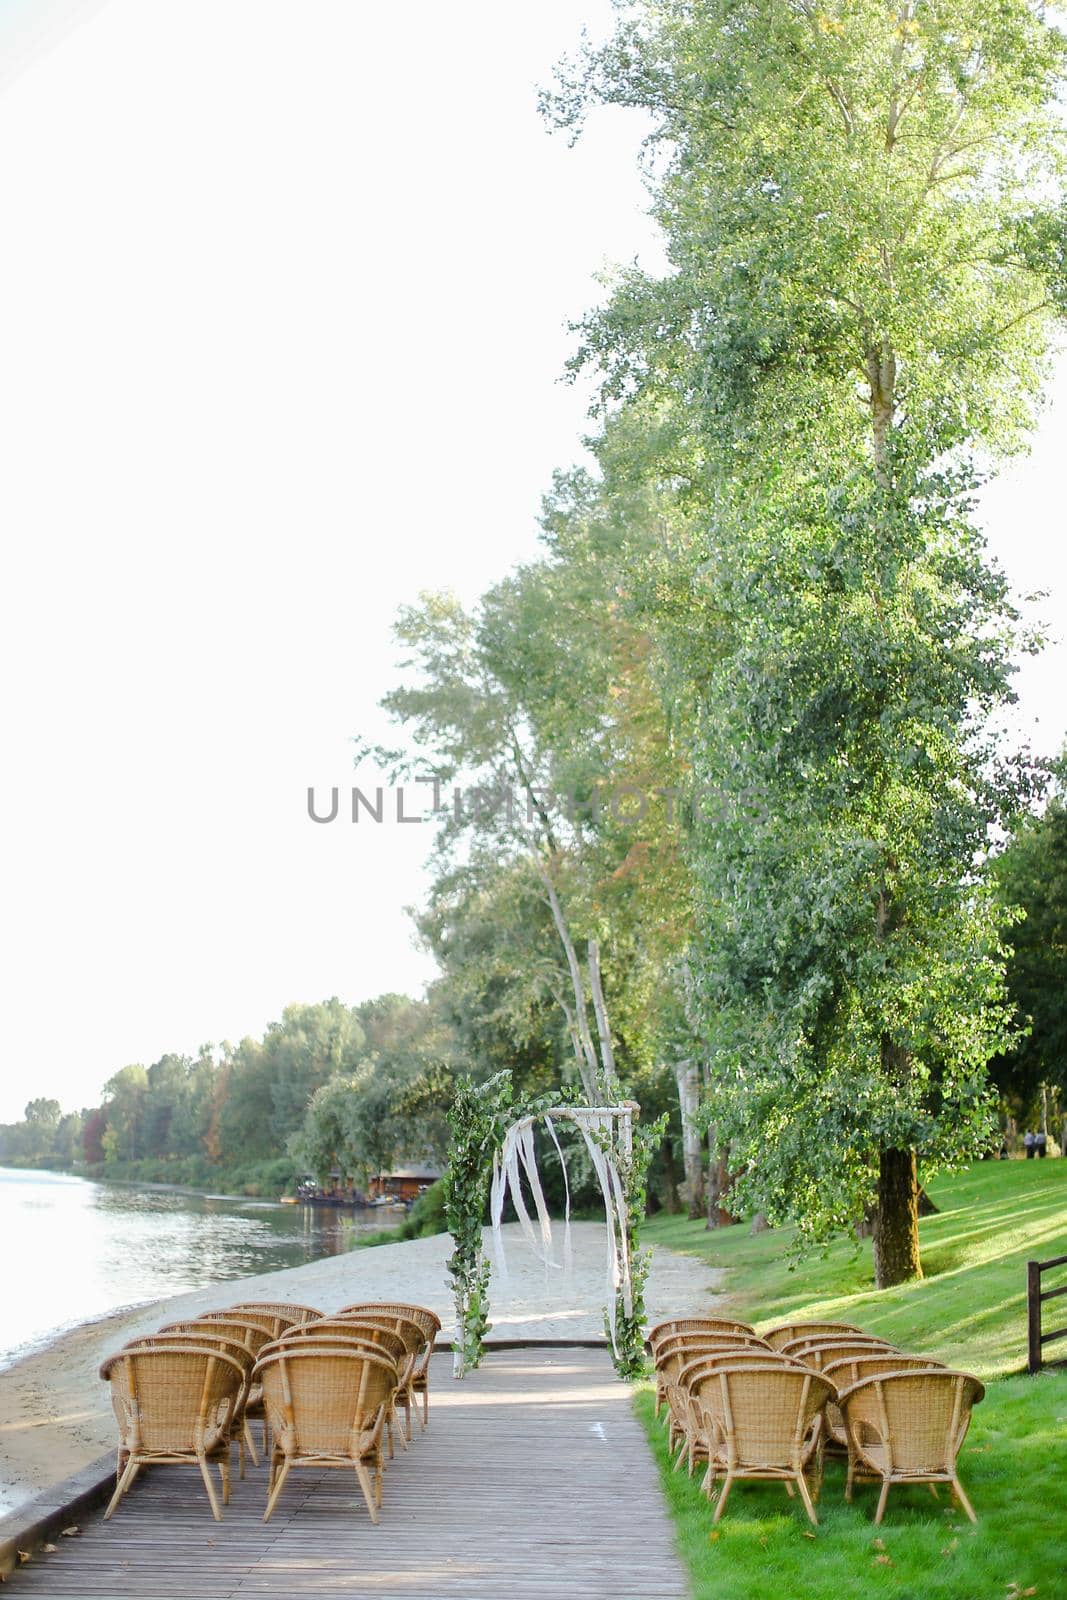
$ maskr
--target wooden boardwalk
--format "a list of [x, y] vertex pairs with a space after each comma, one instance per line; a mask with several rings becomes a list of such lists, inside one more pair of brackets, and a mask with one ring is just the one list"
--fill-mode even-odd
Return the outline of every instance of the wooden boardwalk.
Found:
[[8, 1580], [12, 1600], [35, 1595], [140, 1600], [225, 1600], [262, 1595], [384, 1597], [388, 1600], [484, 1600], [685, 1600], [688, 1592], [650, 1451], [632, 1410], [628, 1388], [616, 1380], [606, 1352], [545, 1348], [489, 1353], [480, 1369], [460, 1384], [451, 1379], [451, 1356], [432, 1358], [430, 1428], [388, 1467], [380, 1524], [371, 1525], [353, 1478], [341, 1470], [293, 1473], [270, 1523], [262, 1524], [266, 1473], [262, 1466], [237, 1482], [222, 1524], [213, 1523], [196, 1469], [158, 1468], [143, 1475], [108, 1524], [99, 1513], [84, 1523], [81, 1538], [58, 1539], [56, 1553], [37, 1556]]

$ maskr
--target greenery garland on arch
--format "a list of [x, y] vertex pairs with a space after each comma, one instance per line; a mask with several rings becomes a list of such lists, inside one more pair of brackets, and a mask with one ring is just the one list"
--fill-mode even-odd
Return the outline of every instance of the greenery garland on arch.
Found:
[[[469, 1079], [460, 1079], [448, 1118], [453, 1140], [445, 1180], [446, 1221], [456, 1247], [448, 1263], [456, 1309], [453, 1375], [460, 1379], [480, 1364], [490, 1323], [488, 1319], [490, 1262], [484, 1248], [483, 1225], [496, 1157], [515, 1122], [542, 1117], [554, 1107], [571, 1107], [566, 1095], [558, 1092], [516, 1103], [509, 1072], [504, 1071], [478, 1086]], [[605, 1329], [618, 1375], [630, 1379], [644, 1369], [644, 1289], [651, 1253], [640, 1248], [640, 1226], [644, 1213], [648, 1168], [663, 1133], [663, 1118], [645, 1128], [635, 1123], [640, 1108], [633, 1105], [633, 1120], [627, 1120], [628, 1137], [616, 1143], [606, 1131], [592, 1129], [589, 1134], [611, 1159], [622, 1189], [622, 1224], [629, 1282], [620, 1272], [614, 1307], [605, 1310]], [[575, 1098], [573, 1111], [598, 1111]]]

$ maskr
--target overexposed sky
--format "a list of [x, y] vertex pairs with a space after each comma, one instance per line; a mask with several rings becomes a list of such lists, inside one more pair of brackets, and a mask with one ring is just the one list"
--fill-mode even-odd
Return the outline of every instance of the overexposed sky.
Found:
[[[351, 783], [351, 736], [383, 732], [374, 704], [396, 678], [390, 619], [420, 589], [453, 585], [469, 600], [535, 547], [537, 504], [553, 470], [579, 456], [586, 397], [557, 381], [573, 341], [565, 326], [601, 293], [593, 277], [609, 261], [659, 259], [636, 166], [640, 118], [602, 112], [573, 151], [537, 119], [534, 92], [586, 22], [597, 33], [610, 24], [609, 0], [543, 0], [534, 8], [477, 0], [378, 7], [318, 0], [0, 0], [0, 651], [5, 687], [2, 806], [0, 1121], [16, 1117], [31, 1094], [54, 1094], [68, 1106], [95, 1103], [105, 1079], [123, 1064], [258, 1032], [290, 1001], [419, 989], [430, 966], [414, 949], [403, 907], [421, 896], [425, 827], [310, 824], [305, 789]], [[1022, 587], [1053, 590], [1045, 612], [1067, 632], [1061, 500], [1067, 373], [1034, 454], [987, 497], [992, 542]], [[1063, 646], [1025, 668], [1023, 708], [1049, 751], [1065, 737]]]

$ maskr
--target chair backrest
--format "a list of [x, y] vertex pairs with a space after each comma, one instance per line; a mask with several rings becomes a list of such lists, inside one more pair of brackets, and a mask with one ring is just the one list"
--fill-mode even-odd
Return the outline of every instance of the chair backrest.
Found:
[[262, 1383], [267, 1417], [276, 1439], [286, 1455], [305, 1453], [350, 1454], [353, 1436], [373, 1424], [379, 1411], [389, 1403], [396, 1382], [395, 1368], [388, 1359], [364, 1349], [341, 1345], [327, 1347], [307, 1341], [289, 1345], [262, 1358], [256, 1369], [256, 1379]]
[[238, 1315], [250, 1314], [271, 1324], [275, 1339], [287, 1327], [318, 1319], [324, 1314], [320, 1310], [295, 1303], [271, 1302], [241, 1303], [228, 1309]]
[[883, 1341], [864, 1336], [856, 1337], [817, 1337], [813, 1339], [799, 1339], [779, 1347], [782, 1353], [793, 1357], [818, 1370], [823, 1370], [828, 1361], [854, 1353], [859, 1354], [866, 1352], [876, 1354], [894, 1349]]
[[379, 1326], [401, 1336], [409, 1355], [418, 1355], [428, 1343], [428, 1339], [421, 1326], [405, 1313], [396, 1312], [390, 1308], [374, 1307], [368, 1309], [349, 1310], [337, 1314], [332, 1320]]
[[753, 1326], [733, 1319], [708, 1316], [704, 1317], [678, 1317], [661, 1322], [648, 1332], [647, 1340], [654, 1358], [665, 1339], [687, 1332], [729, 1333], [742, 1333], [755, 1336]]
[[675, 1382], [679, 1388], [690, 1389], [694, 1381], [706, 1373], [720, 1369], [725, 1366], [745, 1365], [751, 1367], [770, 1365], [789, 1368], [803, 1372], [812, 1370], [798, 1362], [769, 1349], [754, 1349], [750, 1347], [737, 1347], [730, 1349], [696, 1353], [678, 1368]]
[[409, 1344], [395, 1328], [387, 1324], [359, 1318], [338, 1316], [334, 1318], [324, 1318], [296, 1329], [287, 1330], [294, 1337], [315, 1338], [324, 1333], [338, 1333], [378, 1347], [396, 1363], [402, 1362], [410, 1353]]
[[379, 1320], [407, 1319], [419, 1328], [425, 1341], [433, 1342], [442, 1326], [440, 1318], [430, 1309], [419, 1305], [388, 1302], [355, 1303], [341, 1308], [339, 1315], [369, 1317]]
[[821, 1334], [832, 1336], [836, 1334], [865, 1336], [862, 1330], [848, 1324], [835, 1322], [799, 1322], [780, 1325], [763, 1334], [763, 1338], [775, 1348], [779, 1348], [797, 1339], [809, 1338]]
[[383, 1313], [390, 1316], [407, 1316], [422, 1328], [428, 1339], [434, 1340], [442, 1328], [441, 1318], [429, 1308], [416, 1304], [397, 1302], [362, 1302], [341, 1307], [338, 1315], [348, 1315], [352, 1314], [373, 1316]]
[[122, 1428], [123, 1442], [127, 1448], [155, 1451], [192, 1452], [203, 1445], [207, 1435], [216, 1435], [227, 1426], [247, 1380], [247, 1365], [218, 1349], [201, 1344], [186, 1344], [178, 1335], [174, 1341], [133, 1345], [104, 1360], [99, 1375], [111, 1383], [114, 1407]]
[[[390, 1363], [395, 1373], [398, 1369], [398, 1360], [376, 1343], [361, 1338], [354, 1332], [325, 1332], [320, 1334], [304, 1336], [299, 1329], [294, 1328], [283, 1334], [278, 1339], [263, 1347], [259, 1359], [264, 1360], [268, 1356], [283, 1350], [321, 1347], [329, 1349], [344, 1348], [360, 1351]], [[401, 1348], [399, 1363], [408, 1360]]]
[[952, 1472], [970, 1420], [971, 1408], [985, 1396], [982, 1384], [974, 1376], [942, 1367], [919, 1370], [902, 1370], [865, 1377], [838, 1395], [850, 1437], [860, 1455], [865, 1458], [864, 1444], [873, 1432], [885, 1450], [877, 1465], [885, 1473]]
[[182, 1345], [219, 1350], [238, 1361], [246, 1372], [251, 1372], [257, 1357], [247, 1346], [223, 1333], [218, 1333], [211, 1329], [186, 1331], [184, 1327], [139, 1336], [130, 1340], [123, 1346], [124, 1350], [165, 1345], [173, 1346], [178, 1338]]
[[265, 1320], [219, 1314], [212, 1314], [166, 1324], [160, 1331], [166, 1333], [208, 1333], [217, 1329], [219, 1334], [242, 1344], [254, 1355], [273, 1337], [270, 1323]]
[[688, 1388], [695, 1404], [724, 1441], [728, 1464], [736, 1468], [797, 1469], [810, 1439], [812, 1423], [834, 1391], [821, 1375], [783, 1362], [765, 1361], [724, 1363], [704, 1375], [693, 1377]]
[[677, 1371], [680, 1365], [702, 1351], [733, 1350], [740, 1348], [770, 1350], [754, 1335], [719, 1333], [710, 1334], [688, 1333], [670, 1337], [660, 1345], [656, 1357], [656, 1369], [669, 1379], [670, 1374]]
[[863, 1378], [889, 1372], [934, 1369], [940, 1369], [944, 1365], [932, 1358], [916, 1355], [906, 1355], [894, 1350], [870, 1351], [843, 1355], [834, 1355], [826, 1360], [821, 1368], [822, 1373], [841, 1390], [850, 1387]]

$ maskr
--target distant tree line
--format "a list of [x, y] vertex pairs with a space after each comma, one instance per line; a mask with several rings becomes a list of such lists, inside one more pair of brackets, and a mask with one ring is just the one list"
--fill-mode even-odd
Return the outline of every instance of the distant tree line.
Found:
[[[358, 1181], [402, 1158], [444, 1159], [443, 1107], [449, 1099], [452, 1042], [435, 1003], [388, 994], [350, 1008], [335, 998], [318, 1004], [290, 1005], [259, 1039], [246, 1038], [237, 1045], [203, 1046], [196, 1056], [168, 1053], [150, 1065], [126, 1065], [107, 1081], [100, 1105], [64, 1114], [58, 1100], [37, 1098], [27, 1106], [23, 1121], [0, 1126], [0, 1164], [78, 1167], [100, 1176], [196, 1184], [229, 1176], [244, 1188], [280, 1191], [304, 1170], [325, 1178], [335, 1167]], [[345, 1102], [343, 1127], [326, 1112], [339, 1098]]]

